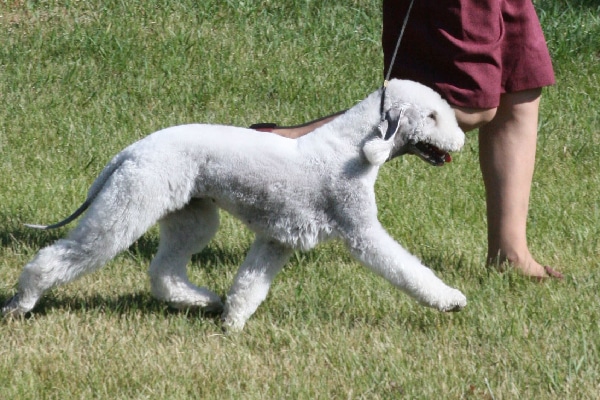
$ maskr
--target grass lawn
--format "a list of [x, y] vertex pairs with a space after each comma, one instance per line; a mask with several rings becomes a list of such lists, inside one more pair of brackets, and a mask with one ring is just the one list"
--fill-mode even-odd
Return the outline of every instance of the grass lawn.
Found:
[[[222, 336], [219, 320], [193, 311], [177, 312], [150, 298], [146, 270], [158, 243], [156, 228], [100, 271], [47, 294], [29, 319], [0, 321], [0, 399], [174, 399], [195, 398], [218, 399], [597, 399], [600, 392], [600, 260], [600, 6], [596, 0], [539, 0], [535, 1], [555, 65], [557, 85], [545, 89], [541, 108], [538, 152], [528, 228], [530, 247], [538, 259], [566, 273], [566, 281], [535, 284], [513, 272], [501, 274], [484, 267], [486, 243], [484, 191], [479, 170], [476, 134], [470, 134], [466, 146], [446, 168], [434, 168], [411, 156], [392, 161], [383, 168], [376, 188], [381, 220], [391, 234], [450, 284], [460, 288], [470, 301], [461, 313], [443, 314], [421, 307], [352, 260], [339, 243], [326, 244], [311, 252], [297, 254], [276, 279], [268, 298], [239, 335]], [[352, 106], [382, 84], [380, 1], [266, 0], [230, 1], [0, 0], [0, 303], [12, 296], [21, 268], [39, 249], [65, 234], [67, 229], [43, 233], [22, 227], [24, 222], [49, 223], [62, 219], [81, 203], [92, 180], [110, 158], [124, 146], [160, 128], [194, 121], [245, 126], [257, 122], [298, 123]], [[221, 230], [211, 245], [194, 259], [188, 270], [193, 281], [225, 294], [253, 236], [231, 217], [223, 214]]]

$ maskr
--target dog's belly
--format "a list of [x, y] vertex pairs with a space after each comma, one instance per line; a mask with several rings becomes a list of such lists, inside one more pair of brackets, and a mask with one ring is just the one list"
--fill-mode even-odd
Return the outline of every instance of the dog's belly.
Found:
[[253, 203], [249, 204], [239, 203], [233, 203], [221, 200], [215, 200], [217, 205], [240, 220], [252, 231], [259, 235], [271, 238], [298, 250], [308, 250], [314, 248], [318, 243], [337, 237], [336, 231], [326, 214], [310, 208], [297, 208], [286, 205], [270, 208], [264, 208], [262, 204]]

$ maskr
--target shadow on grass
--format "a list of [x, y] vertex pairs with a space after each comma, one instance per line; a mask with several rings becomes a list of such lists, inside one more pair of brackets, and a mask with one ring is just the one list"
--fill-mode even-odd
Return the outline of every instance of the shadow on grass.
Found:
[[[116, 315], [120, 316], [127, 315], [132, 315], [138, 312], [145, 314], [153, 314], [166, 316], [171, 315], [181, 315], [191, 319], [195, 319], [199, 318], [213, 320], [217, 323], [220, 317], [220, 312], [206, 312], [198, 308], [189, 308], [180, 310], [170, 307], [164, 302], [156, 300], [148, 292], [138, 292], [114, 296], [107, 295], [73, 296], [63, 295], [59, 296], [49, 293], [43, 297], [35, 307], [33, 311], [25, 315], [25, 319], [30, 319], [33, 315], [42, 317], [48, 315], [51, 310], [64, 310], [78, 313]], [[4, 294], [0, 296], [0, 304], [6, 303], [11, 297]]]

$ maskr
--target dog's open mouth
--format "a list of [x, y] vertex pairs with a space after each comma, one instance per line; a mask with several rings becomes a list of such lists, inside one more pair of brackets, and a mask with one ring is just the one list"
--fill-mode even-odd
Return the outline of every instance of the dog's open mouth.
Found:
[[410, 143], [408, 152], [416, 155], [425, 161], [435, 166], [443, 166], [447, 162], [451, 162], [452, 159], [449, 153], [442, 150], [431, 144], [423, 142], [419, 142], [415, 143]]

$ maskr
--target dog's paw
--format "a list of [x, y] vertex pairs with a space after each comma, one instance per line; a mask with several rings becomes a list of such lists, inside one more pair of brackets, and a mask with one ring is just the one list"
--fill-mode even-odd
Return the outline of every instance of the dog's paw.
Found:
[[204, 301], [200, 302], [180, 301], [168, 301], [167, 304], [172, 308], [177, 310], [198, 309], [203, 313], [211, 315], [216, 314], [221, 314], [224, 308], [223, 303], [219, 300], [217, 301], [208, 302]]
[[[221, 313], [223, 310], [223, 302], [219, 296], [206, 288], [195, 286], [188, 282], [177, 281], [177, 279], [163, 280], [151, 279], [151, 290], [153, 297], [158, 300], [166, 302], [171, 307], [178, 310], [193, 309], [199, 309], [208, 314]], [[165, 281], [170, 283], [166, 285]]]
[[443, 312], [456, 312], [462, 310], [467, 304], [467, 298], [463, 293], [456, 289], [450, 289], [448, 293], [444, 297], [440, 303], [438, 309]]
[[19, 297], [20, 296], [16, 295], [11, 298], [4, 304], [0, 310], [1, 314], [3, 318], [16, 318], [23, 317], [30, 309], [23, 309], [20, 304]]
[[228, 335], [238, 333], [242, 331], [245, 325], [246, 321], [242, 321], [238, 320], [225, 316], [221, 318], [222, 325], [222, 329], [224, 333]]

